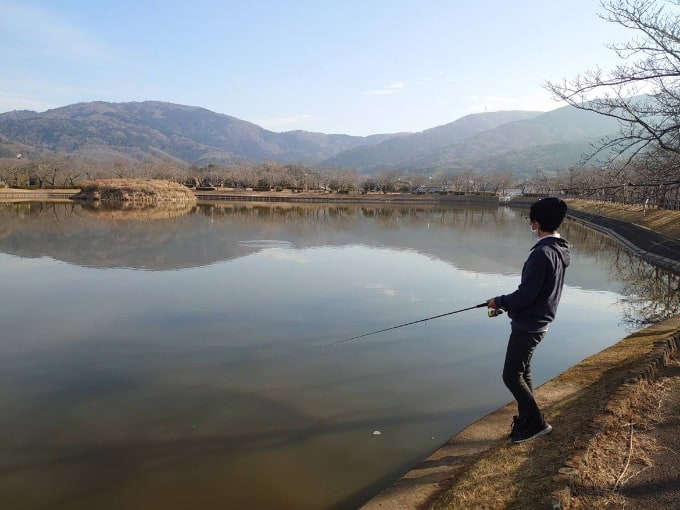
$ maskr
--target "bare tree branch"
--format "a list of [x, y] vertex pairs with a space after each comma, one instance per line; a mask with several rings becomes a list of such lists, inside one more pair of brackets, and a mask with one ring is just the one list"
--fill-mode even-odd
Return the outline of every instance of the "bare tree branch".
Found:
[[674, 153], [680, 153], [680, 0], [607, 0], [600, 3], [604, 12], [599, 16], [605, 21], [617, 24], [635, 31], [637, 35], [629, 41], [607, 46], [625, 61], [607, 74], [597, 67], [571, 80], [564, 80], [560, 83], [547, 82], [545, 87], [556, 99], [582, 110], [590, 111], [616, 119], [620, 127], [620, 135], [603, 139], [584, 160], [589, 162], [597, 155], [605, 155], [609, 162], [618, 159], [630, 162], [637, 156], [654, 147]]

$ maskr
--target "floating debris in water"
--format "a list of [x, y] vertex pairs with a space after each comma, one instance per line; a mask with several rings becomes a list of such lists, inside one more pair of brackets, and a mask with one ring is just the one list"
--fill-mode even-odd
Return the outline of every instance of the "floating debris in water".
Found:
[[377, 430], [376, 429], [373, 433], [373, 435], [377, 436], [381, 435], [381, 431]]

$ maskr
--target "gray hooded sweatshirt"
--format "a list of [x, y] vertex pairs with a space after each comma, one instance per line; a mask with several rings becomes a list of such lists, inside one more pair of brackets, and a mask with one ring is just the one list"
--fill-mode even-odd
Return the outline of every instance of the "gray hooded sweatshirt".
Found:
[[511, 320], [512, 329], [528, 332], [538, 332], [547, 331], [549, 325], [554, 319], [561, 296], [565, 271], [570, 262], [570, 254], [571, 246], [566, 240], [555, 236], [547, 236], [540, 239], [532, 248], [522, 270], [521, 281], [517, 290], [511, 294], [498, 296], [494, 299], [497, 304], [506, 310]]

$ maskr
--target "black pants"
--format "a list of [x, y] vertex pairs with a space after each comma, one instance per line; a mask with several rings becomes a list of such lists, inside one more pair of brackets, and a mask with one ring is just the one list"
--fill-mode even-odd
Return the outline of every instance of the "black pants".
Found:
[[534, 350], [545, 336], [545, 332], [534, 333], [512, 330], [509, 338], [503, 371], [503, 381], [514, 397], [517, 402], [519, 417], [528, 419], [531, 424], [539, 424], [543, 422], [543, 418], [534, 398], [530, 364]]

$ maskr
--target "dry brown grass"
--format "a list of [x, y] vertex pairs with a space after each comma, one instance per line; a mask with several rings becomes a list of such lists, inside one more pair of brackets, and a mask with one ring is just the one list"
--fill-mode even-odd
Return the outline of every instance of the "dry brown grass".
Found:
[[631, 205], [590, 201], [580, 200], [567, 200], [569, 207], [576, 209], [633, 223], [653, 230], [671, 238], [680, 239], [680, 211], [674, 211], [652, 208], [645, 213], [644, 209], [642, 205]]
[[610, 508], [625, 508], [625, 499], [618, 490], [638, 474], [652, 466], [651, 455], [658, 450], [658, 445], [649, 432], [663, 418], [659, 403], [666, 399], [673, 387], [672, 381], [663, 378], [652, 382], [644, 380], [639, 382], [631, 390], [630, 408], [623, 415], [597, 432], [591, 440], [586, 455], [586, 466], [581, 469], [581, 480], [574, 490], [571, 501], [571, 507], [575, 509]]
[[[451, 485], [431, 506], [432, 510], [494, 509], [531, 510], [542, 507], [555, 485], [553, 478], [574, 454], [587, 448], [594, 467], [607, 465], [620, 466], [621, 451], [605, 442], [590, 444], [596, 431], [592, 428], [596, 418], [606, 412], [606, 405], [625, 380], [645, 359], [657, 340], [666, 338], [680, 326], [680, 320], [673, 319], [631, 335], [617, 344], [585, 360], [548, 383], [559, 386], [571, 385], [579, 389], [571, 396], [543, 409], [554, 430], [548, 438], [516, 445], [504, 440], [494, 445], [477, 458], [468, 468], [451, 481]], [[606, 434], [613, 439], [625, 439], [626, 425], [634, 420], [641, 424], [640, 413], [645, 413], [645, 407], [639, 413], [623, 417]], [[611, 499], [615, 493], [598, 488], [595, 479], [610, 476], [592, 473], [593, 482], [589, 489], [596, 496], [604, 495]], [[654, 388], [649, 395], [640, 392], [639, 403], [652, 402]], [[635, 457], [634, 470], [645, 463], [645, 455], [640, 453]], [[540, 405], [541, 388], [536, 392]], [[579, 508], [594, 508], [597, 506], [583, 506]], [[640, 444], [639, 453], [645, 445]]]
[[117, 204], [138, 204], [146, 206], [155, 204], [176, 202], [183, 203], [195, 203], [196, 199], [192, 191], [186, 187], [171, 181], [144, 179], [101, 179], [89, 182], [82, 187], [81, 191], [73, 199], [87, 201], [99, 201]]

